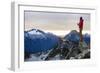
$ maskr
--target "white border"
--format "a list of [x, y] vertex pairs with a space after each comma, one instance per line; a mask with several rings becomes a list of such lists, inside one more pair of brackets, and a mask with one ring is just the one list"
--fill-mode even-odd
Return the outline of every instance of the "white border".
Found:
[[[60, 6], [48, 6], [32, 5], [32, 3], [26, 3], [28, 4], [23, 3], [19, 3], [15, 2], [17, 3], [12, 3], [12, 30], [13, 31], [12, 34], [13, 35], [12, 44], [13, 45], [12, 48], [12, 60], [11, 69], [16, 70], [16, 71], [19, 70], [30, 70], [34, 69], [32, 70], [39, 69], [45, 69], [52, 68], [52, 69], [57, 67], [58, 68], [78, 66], [87, 66], [96, 65], [96, 59], [95, 55], [96, 57], [95, 53], [96, 54], [95, 44], [92, 42], [95, 42], [93, 38], [95, 38], [95, 22], [96, 24], [95, 19], [96, 19], [95, 16], [96, 11], [95, 8], [91, 7], [93, 8], [90, 7], [90, 8], [82, 6], [79, 7], [71, 5], [69, 6], [64, 7]], [[53, 12], [63, 12], [78, 13], [89, 13], [91, 16], [91, 59], [81, 60], [83, 59], [79, 60], [71, 60], [55, 61], [47, 61], [43, 62], [45, 61], [35, 62], [24, 62], [24, 41], [21, 39], [24, 39], [24, 10], [39, 11], [44, 11], [48, 12], [46, 11]]]

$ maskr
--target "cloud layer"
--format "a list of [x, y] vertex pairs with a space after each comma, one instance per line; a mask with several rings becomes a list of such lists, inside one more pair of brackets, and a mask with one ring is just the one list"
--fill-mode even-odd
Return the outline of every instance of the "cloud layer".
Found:
[[84, 20], [84, 30], [90, 30], [90, 14], [86, 14], [82, 13], [83, 14], [77, 13], [55, 13], [51, 12], [53, 13], [49, 12], [38, 12], [30, 11], [26, 11], [24, 12], [25, 18], [25, 30], [29, 30], [30, 29], [35, 28], [43, 30], [78, 30], [78, 28], [77, 24], [79, 21], [80, 16], [82, 16]]

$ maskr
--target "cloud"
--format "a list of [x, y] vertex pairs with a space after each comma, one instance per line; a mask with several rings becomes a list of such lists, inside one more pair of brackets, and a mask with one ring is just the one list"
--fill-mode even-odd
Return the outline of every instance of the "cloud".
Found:
[[77, 24], [79, 21], [80, 16], [82, 16], [84, 20], [84, 25], [85, 23], [84, 27], [84, 30], [90, 30], [90, 14], [86, 14], [82, 13], [84, 14], [76, 13], [55, 13], [51, 12], [53, 13], [49, 12], [39, 12], [29, 11], [25, 11], [25, 30], [28, 29], [36, 28], [40, 29], [49, 30], [67, 30], [78, 29]]

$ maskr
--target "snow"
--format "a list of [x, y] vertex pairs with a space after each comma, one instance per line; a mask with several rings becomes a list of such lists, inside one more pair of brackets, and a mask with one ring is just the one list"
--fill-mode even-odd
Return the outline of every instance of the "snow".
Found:
[[59, 54], [54, 57], [50, 59], [52, 60], [60, 60], [60, 54]]
[[24, 60], [27, 61], [44, 61], [45, 59], [52, 50], [53, 49], [49, 50], [50, 51], [40, 53], [40, 52], [35, 54], [31, 54], [30, 58]]
[[[49, 49], [49, 50], [42, 52], [44, 51], [40, 52], [34, 53], [29, 56], [31, 57], [24, 60], [26, 61], [44, 61], [48, 56], [52, 50], [53, 49]], [[33, 35], [34, 35], [34, 38], [42, 38], [48, 37], [44, 34], [49, 34], [47, 35], [51, 36], [51, 33], [47, 33], [49, 32], [45, 33], [40, 30], [33, 29], [35, 30], [30, 30], [28, 33], [28, 34]], [[66, 36], [67, 41], [70, 37], [71, 40], [76, 40], [79, 39], [79, 33], [76, 31], [71, 31], [70, 33], [66, 35]], [[86, 55], [84, 54], [90, 51], [87, 50], [87, 45], [88, 46], [84, 41], [82, 45], [82, 47], [85, 49], [82, 49], [87, 51], [82, 52], [82, 54], [80, 54], [74, 57], [72, 56], [71, 55], [70, 59], [75, 59], [75, 57], [77, 57], [80, 59], [84, 56], [82, 55]], [[61, 60], [62, 58], [61, 59], [61, 54], [56, 54], [55, 56], [51, 58], [49, 56], [49, 60]], [[64, 44], [69, 46], [67, 47], [67, 48], [71, 48], [70, 46], [72, 46], [72, 49], [74, 47], [72, 45], [75, 45], [73, 43], [69, 43], [69, 45], [68, 44]], [[90, 37], [90, 35], [88, 34], [84, 34], [85, 37]], [[63, 44], [61, 47], [61, 49], [63, 45], [64, 46]], [[30, 37], [33, 38], [33, 36]], [[43, 37], [43, 36], [44, 36], [45, 37]], [[68, 37], [69, 37], [69, 38], [68, 39]], [[70, 42], [71, 42], [71, 41], [70, 40]], [[72, 41], [72, 42], [73, 42], [74, 41]], [[44, 45], [44, 42], [43, 43]], [[64, 43], [64, 42], [63, 41], [63, 43]]]
[[28, 33], [34, 35], [34, 34], [38, 35], [42, 35], [41, 31], [40, 33], [37, 29], [33, 31], [29, 31]]
[[[31, 36], [29, 37], [34, 39], [35, 38], [42, 38], [40, 39], [45, 38], [46, 40], [46, 36], [43, 34], [45, 33], [37, 29], [33, 29], [27, 32], [28, 34], [29, 35]], [[33, 38], [33, 36], [34, 36], [34, 37]]]
[[[30, 58], [25, 59], [25, 61], [44, 61], [45, 59], [49, 54], [52, 50], [52, 49], [46, 52], [39, 53], [33, 54], [31, 54]], [[58, 54], [54, 57], [49, 59], [52, 60], [60, 60], [60, 54]]]

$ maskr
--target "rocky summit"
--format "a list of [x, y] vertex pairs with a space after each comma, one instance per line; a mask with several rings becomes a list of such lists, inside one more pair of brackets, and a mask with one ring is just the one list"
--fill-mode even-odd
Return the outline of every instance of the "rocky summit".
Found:
[[63, 37], [57, 36], [51, 33], [46, 33], [40, 30], [32, 29], [34, 30], [32, 30], [25, 32], [25, 43], [24, 41], [25, 47], [25, 61], [37, 61], [52, 60], [58, 60], [73, 59], [89, 59], [90, 57], [90, 35], [86, 33], [86, 34], [83, 35], [83, 42], [78, 41], [80, 40], [80, 38], [79, 33], [75, 30], [73, 30], [69, 33], [67, 34]]

